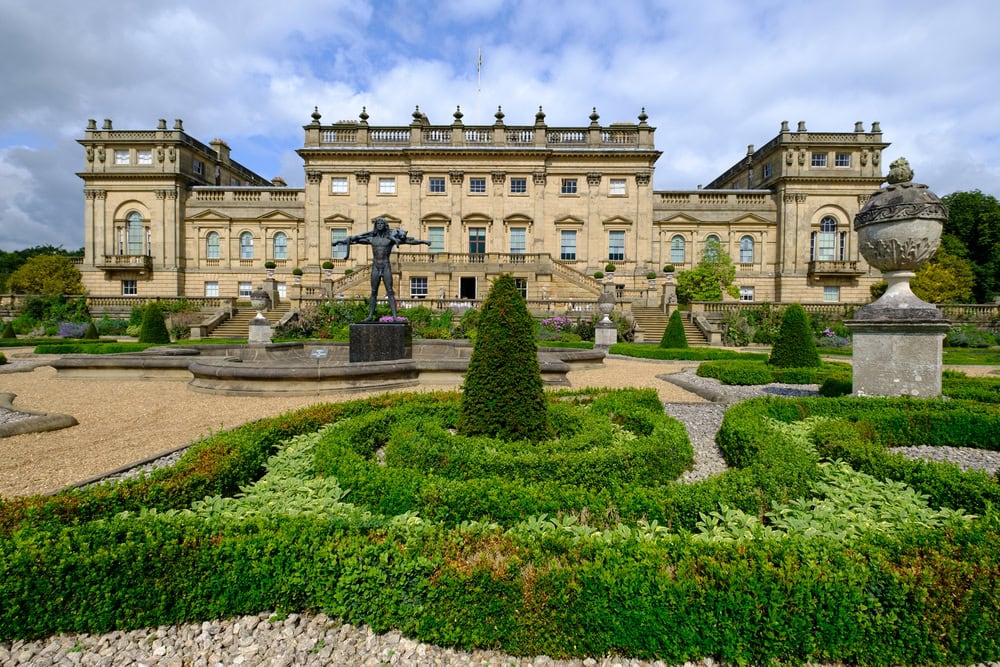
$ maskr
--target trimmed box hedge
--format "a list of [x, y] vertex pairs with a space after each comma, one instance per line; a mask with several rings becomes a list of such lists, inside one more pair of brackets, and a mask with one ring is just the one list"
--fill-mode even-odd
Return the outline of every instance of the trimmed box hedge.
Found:
[[[175, 466], [138, 480], [43, 498], [6, 500], [0, 507], [0, 596], [0, 639], [42, 636], [62, 631], [96, 632], [203, 620], [265, 610], [316, 611], [382, 632], [394, 628], [415, 639], [464, 648], [495, 647], [516, 655], [601, 656], [612, 653], [676, 663], [708, 657], [735, 664], [816, 661], [876, 664], [976, 663], [1000, 657], [1000, 517], [984, 496], [982, 517], [941, 531], [911, 527], [889, 536], [869, 536], [847, 543], [792, 535], [784, 539], [709, 542], [693, 539], [683, 527], [723, 503], [759, 513], [777, 499], [803, 496], [824, 448], [844, 442], [871, 455], [903, 435], [923, 428], [925, 444], [943, 444], [964, 436], [985, 447], [997, 427], [998, 409], [969, 403], [894, 399], [760, 399], [728, 410], [718, 439], [734, 468], [705, 482], [640, 487], [620, 479], [617, 488], [578, 489], [608, 503], [596, 524], [586, 525], [565, 513], [544, 521], [530, 516], [511, 526], [477, 522], [443, 523], [409, 511], [397, 516], [358, 511], [348, 516], [264, 516], [215, 521], [177, 510], [206, 495], [232, 495], [259, 476], [265, 459], [286, 439], [338, 422], [319, 438], [336, 437], [342, 426], [369, 457], [413, 437], [411, 449], [430, 461], [438, 450], [424, 448], [414, 415], [432, 414], [447, 423], [450, 396], [397, 395], [315, 407], [218, 434], [197, 445]], [[642, 406], [647, 399], [596, 393], [555, 395], [587, 413], [607, 395], [603, 414], [624, 429], [655, 433], [658, 425]], [[775, 421], [793, 422], [815, 413], [834, 418], [814, 431], [815, 450], [783, 435]], [[590, 419], [558, 408], [552, 424], [583, 444]], [[510, 442], [511, 449], [476, 464], [492, 466], [530, 454], [530, 449]], [[677, 518], [672, 531], [656, 525], [654, 513]], [[365, 430], [372, 439], [386, 438], [378, 448], [361, 441]], [[936, 468], [927, 466], [927, 480], [943, 480]], [[565, 457], [586, 452], [569, 446]]]

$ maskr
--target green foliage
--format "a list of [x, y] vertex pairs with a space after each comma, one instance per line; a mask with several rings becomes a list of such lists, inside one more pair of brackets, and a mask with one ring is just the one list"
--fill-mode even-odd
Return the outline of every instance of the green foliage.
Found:
[[638, 358], [668, 360], [694, 360], [698, 361], [724, 359], [749, 359], [766, 360], [769, 355], [762, 353], [750, 353], [707, 347], [693, 347], [677, 349], [668, 349], [646, 344], [626, 343], [616, 343], [609, 348], [609, 354], [614, 354]]
[[971, 324], [953, 326], [947, 333], [944, 340], [944, 346], [951, 347], [988, 348], [997, 344], [997, 336], [990, 331]]
[[951, 371], [945, 371], [942, 380], [942, 394], [950, 398], [976, 401], [982, 403], [1000, 403], [1000, 377], [968, 377], [963, 373]]
[[758, 385], [772, 383], [774, 379], [769, 369], [763, 362], [750, 360], [722, 360], [708, 362], [700, 364], [696, 372], [698, 376], [718, 379], [721, 383], [729, 385]]
[[949, 214], [944, 224], [942, 242], [952, 253], [957, 254], [970, 262], [975, 279], [971, 289], [976, 302], [983, 303], [1000, 294], [1000, 202], [993, 196], [984, 194], [978, 190], [963, 192], [955, 192], [941, 198], [947, 206]]
[[732, 283], [735, 277], [735, 266], [730, 256], [723, 251], [720, 242], [708, 240], [702, 259], [693, 269], [679, 272], [676, 277], [678, 303], [686, 304], [692, 301], [721, 301], [724, 293], [736, 299], [740, 294]]
[[762, 360], [733, 359], [733, 360], [710, 361], [700, 364], [696, 372], [698, 376], [717, 378], [722, 384], [735, 385], [755, 385], [776, 382], [790, 384], [820, 384], [830, 377], [847, 377], [850, 383], [851, 365], [839, 362], [822, 362], [819, 367], [782, 368], [771, 365]]
[[782, 316], [782, 324], [778, 337], [773, 346], [768, 363], [773, 366], [788, 368], [818, 367], [820, 362], [811, 330], [807, 313], [799, 304], [792, 304], [785, 309]]
[[930, 303], [967, 303], [972, 296], [975, 280], [972, 263], [968, 260], [950, 253], [943, 247], [939, 247], [933, 258], [918, 268], [911, 282], [911, 289], [917, 297]]
[[483, 304], [477, 335], [464, 382], [461, 416], [457, 425], [460, 432], [466, 435], [480, 434], [510, 440], [545, 440], [549, 434], [546, 404], [534, 336], [534, 323], [512, 276], [503, 273], [494, 282]]
[[138, 338], [138, 342], [142, 343], [163, 344], [170, 344], [170, 336], [166, 326], [164, 315], [159, 304], [155, 301], [147, 304], [145, 310]]
[[14, 292], [19, 293], [53, 296], [58, 295], [78, 295], [84, 293], [80, 272], [67, 256], [57, 255], [39, 255], [27, 259], [24, 264], [12, 273], [8, 281], [9, 289]]
[[853, 391], [853, 381], [851, 375], [835, 375], [829, 377], [824, 380], [819, 388], [819, 392], [821, 396], [834, 398], [841, 396], [850, 395]]
[[0, 353], [0, 365], [3, 365], [8, 363], [6, 356], [1, 352]]
[[382, 514], [413, 513], [454, 526], [469, 520], [516, 522], [541, 512], [595, 512], [608, 505], [607, 492], [617, 489], [646, 488], [674, 481], [691, 462], [692, 453], [683, 426], [664, 414], [654, 391], [608, 392], [581, 406], [559, 401], [550, 407], [554, 438], [539, 442], [507, 442], [479, 436], [466, 438], [452, 434], [460, 411], [457, 401], [414, 404], [370, 412], [340, 423], [316, 444], [316, 470], [338, 480], [342, 487], [351, 489], [352, 500]]
[[[704, 482], [634, 487], [622, 476], [655, 474], [655, 463], [614, 467], [615, 456], [593, 457], [594, 468], [619, 475], [615, 492], [564, 485], [551, 487], [588, 511], [562, 512], [559, 496], [524, 484], [473, 483], [463, 494], [450, 492], [465, 465], [503, 468], [540, 453], [537, 446], [492, 447], [470, 438], [478, 456], [455, 462], [447, 439], [424, 421], [429, 413], [446, 423], [457, 415], [457, 397], [405, 396], [382, 396], [360, 401], [314, 407], [216, 435], [193, 447], [177, 465], [135, 480], [56, 495], [0, 501], [0, 597], [0, 640], [176, 624], [278, 609], [281, 614], [320, 609], [334, 619], [461, 649], [498, 648], [512, 654], [576, 658], [612, 654], [676, 664], [710, 657], [724, 663], [969, 664], [993, 660], [1000, 650], [1000, 611], [995, 600], [1000, 571], [1000, 521], [995, 512], [998, 485], [986, 476], [880, 453], [902, 414], [933, 444], [944, 444], [948, 431], [934, 424], [967, 419], [962, 437], [979, 447], [993, 440], [996, 411], [969, 404], [893, 399], [763, 399], [734, 406], [726, 414], [718, 439], [729, 461], [739, 466]], [[626, 454], [631, 443], [663, 441], [656, 429], [669, 427], [655, 394], [581, 392], [561, 395], [553, 417], [552, 461], [585, 456], [589, 450], [562, 447], [563, 442], [591, 443], [594, 425]], [[357, 504], [356, 491], [339, 475], [315, 476], [320, 448], [344, 436], [342, 454], [326, 457], [331, 466], [365, 465], [377, 472], [393, 465], [391, 496], [452, 500], [458, 508], [489, 498], [555, 506], [504, 525], [481, 520], [444, 524], [410, 510], [391, 516]], [[878, 469], [858, 472], [817, 460], [843, 451]], [[422, 466], [419, 479], [406, 471], [409, 460]], [[983, 514], [974, 522], [946, 508]], [[411, 478], [432, 487], [419, 495]], [[824, 410], [826, 418], [794, 423]]]
[[950, 365], [1000, 365], [1000, 350], [994, 349], [963, 349], [945, 348], [943, 351], [943, 363]]
[[13, 324], [10, 320], [4, 323], [3, 329], [1, 334], [0, 332], [0, 339], [16, 339], [16, 334], [14, 330]]
[[54, 296], [34, 296], [27, 299], [22, 311], [13, 321], [14, 328], [17, 334], [43, 335], [54, 336], [59, 331], [59, 324], [63, 322], [82, 323], [88, 322], [91, 318], [84, 298], [68, 298], [62, 295]]
[[[966, 303], [972, 298], [975, 281], [973, 264], [962, 256], [949, 251], [943, 244], [938, 249], [932, 259], [918, 267], [910, 284], [911, 289], [918, 298], [930, 303]], [[883, 296], [889, 284], [882, 280], [870, 285], [870, 292], [873, 300]], [[959, 252], [964, 253], [964, 248], [960, 248]]]
[[86, 330], [82, 336], [82, 339], [87, 340], [98, 340], [99, 336], [97, 328], [94, 322], [90, 321]]
[[751, 308], [743, 308], [727, 311], [723, 317], [724, 341], [726, 345], [737, 346], [747, 346], [750, 342], [769, 345], [777, 338], [781, 322], [781, 308], [769, 304], [764, 304]]
[[156, 345], [152, 343], [126, 342], [121, 343], [115, 342], [103, 342], [99, 340], [91, 343], [78, 342], [74, 343], [44, 343], [36, 345], [35, 354], [116, 354], [142, 351]]
[[682, 349], [688, 347], [688, 343], [681, 318], [680, 310], [675, 310], [671, 315], [659, 345], [660, 348], [675, 349]]
[[0, 249], [0, 291], [11, 291], [8, 281], [11, 274], [24, 265], [27, 260], [35, 256], [48, 255], [58, 255], [68, 257], [84, 257], [84, 248], [73, 251], [67, 251], [60, 246], [44, 245], [46, 246], [35, 246], [30, 248], [8, 252]]

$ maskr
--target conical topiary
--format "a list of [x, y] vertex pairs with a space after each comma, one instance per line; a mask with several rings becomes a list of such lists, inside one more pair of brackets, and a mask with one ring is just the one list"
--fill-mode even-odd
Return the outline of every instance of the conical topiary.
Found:
[[672, 349], [679, 348], [687, 348], [688, 344], [681, 317], [680, 310], [675, 310], [670, 317], [666, 328], [660, 342], [660, 347]]
[[783, 312], [781, 327], [768, 361], [770, 365], [786, 368], [815, 367], [820, 366], [820, 360], [809, 324], [808, 315], [800, 305], [792, 304]]
[[4, 326], [2, 332], [0, 335], [0, 339], [16, 339], [16, 334], [14, 330], [12, 322], [7, 321]]
[[165, 344], [170, 344], [170, 338], [162, 311], [158, 303], [151, 302], [146, 306], [139, 335], [138, 341], [142, 343]]
[[91, 320], [86, 330], [81, 338], [85, 340], [98, 340], [99, 338], [98, 332], [95, 323]]
[[510, 440], [542, 440], [549, 437], [547, 403], [543, 388], [534, 335], [534, 323], [512, 276], [503, 273], [493, 284], [480, 312], [477, 336], [464, 383], [458, 431], [466, 435], [484, 435]]

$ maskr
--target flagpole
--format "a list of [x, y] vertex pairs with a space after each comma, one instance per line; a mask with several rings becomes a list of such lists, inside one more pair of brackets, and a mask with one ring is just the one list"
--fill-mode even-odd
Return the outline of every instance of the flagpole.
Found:
[[480, 101], [481, 83], [482, 55], [481, 46], [478, 50], [477, 67], [477, 87], [476, 110], [475, 118], [477, 124], [481, 124], [481, 120], [479, 111], [480, 109], [479, 105]]

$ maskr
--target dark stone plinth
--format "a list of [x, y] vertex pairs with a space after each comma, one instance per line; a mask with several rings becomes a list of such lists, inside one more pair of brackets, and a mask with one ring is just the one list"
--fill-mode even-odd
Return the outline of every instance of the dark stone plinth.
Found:
[[349, 325], [349, 362], [362, 362], [385, 361], [412, 358], [412, 331], [409, 323], [362, 323]]

